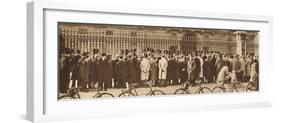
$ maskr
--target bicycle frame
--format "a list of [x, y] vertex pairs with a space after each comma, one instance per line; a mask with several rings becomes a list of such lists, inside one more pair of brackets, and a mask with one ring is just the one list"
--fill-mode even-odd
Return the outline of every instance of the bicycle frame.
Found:
[[100, 95], [100, 91], [98, 89], [97, 93], [91, 98], [98, 98]]

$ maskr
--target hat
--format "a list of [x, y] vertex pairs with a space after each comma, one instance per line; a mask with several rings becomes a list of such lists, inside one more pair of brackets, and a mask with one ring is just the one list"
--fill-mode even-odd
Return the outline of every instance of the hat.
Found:
[[102, 53], [101, 56], [106, 56], [106, 53]]

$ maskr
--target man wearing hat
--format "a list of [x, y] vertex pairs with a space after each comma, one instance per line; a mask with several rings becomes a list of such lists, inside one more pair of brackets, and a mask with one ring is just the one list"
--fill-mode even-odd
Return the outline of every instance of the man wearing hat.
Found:
[[102, 53], [101, 55], [101, 59], [99, 60], [98, 67], [98, 71], [99, 75], [98, 73], [99, 79], [99, 87], [105, 91], [107, 91], [108, 84], [111, 80], [111, 79], [108, 75], [109, 72], [111, 72], [110, 69], [110, 64], [105, 53]]
[[164, 82], [165, 84], [167, 72], [168, 62], [165, 57], [165, 55], [163, 55], [161, 59], [160, 59], [158, 64], [159, 70], [159, 78], [161, 85], [160, 86], [166, 85], [164, 84]]

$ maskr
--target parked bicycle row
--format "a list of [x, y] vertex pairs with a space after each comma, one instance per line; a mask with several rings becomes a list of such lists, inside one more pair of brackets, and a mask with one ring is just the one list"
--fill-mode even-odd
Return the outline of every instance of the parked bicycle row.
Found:
[[[144, 85], [148, 88], [148, 91], [143, 95], [147, 96], [166, 95], [173, 94], [177, 95], [178, 94], [194, 94], [215, 93], [235, 92], [244, 91], [258, 91], [258, 82], [256, 78], [254, 81], [246, 82], [225, 82], [212, 84], [215, 85], [211, 88], [209, 85], [211, 84], [207, 84], [200, 80], [195, 81], [195, 85], [192, 85], [188, 82], [183, 83], [182, 86], [177, 89], [172, 93], [168, 93], [164, 91], [160, 88], [156, 88], [151, 85], [153, 84], [149, 82]], [[121, 90], [120, 94], [116, 95], [113, 94], [106, 91], [101, 91], [98, 89], [93, 89], [89, 91], [84, 93], [94, 92], [92, 98], [102, 98], [111, 97], [109, 98], [118, 97], [119, 97], [139, 96], [138, 90], [139, 86], [139, 84], [134, 83], [130, 84], [128, 83], [126, 84], [127, 88]], [[80, 93], [80, 89], [82, 88], [72, 88], [68, 90], [66, 94], [60, 96], [59, 99], [79, 99], [81, 98]], [[168, 86], [164, 88], [168, 88], [172, 86]]]

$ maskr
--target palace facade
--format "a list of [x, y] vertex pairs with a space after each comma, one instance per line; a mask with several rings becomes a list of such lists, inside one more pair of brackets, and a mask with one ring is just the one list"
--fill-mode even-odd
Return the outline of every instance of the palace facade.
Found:
[[140, 26], [115, 25], [95, 24], [87, 24], [65, 23], [59, 23], [58, 29], [60, 49], [69, 48], [75, 50], [79, 49], [82, 52], [92, 52], [93, 49], [97, 49], [101, 52], [114, 55], [120, 54], [126, 50], [135, 50], [137, 54], [141, 54], [144, 50], [148, 48], [155, 49], [162, 51], [180, 51], [185, 54], [191, 53], [195, 51], [215, 51], [223, 53], [240, 54], [240, 55], [250, 53], [258, 54], [258, 32], [239, 31], [229, 30], [200, 29], [190, 29], [184, 28], [164, 27]]

